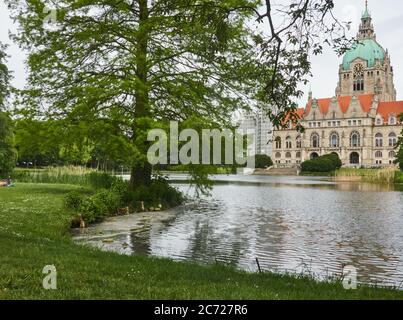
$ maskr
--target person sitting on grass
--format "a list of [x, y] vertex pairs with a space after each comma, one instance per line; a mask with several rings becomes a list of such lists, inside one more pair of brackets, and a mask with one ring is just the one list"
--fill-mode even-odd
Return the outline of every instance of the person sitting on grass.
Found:
[[8, 177], [8, 179], [0, 180], [0, 187], [10, 187], [15, 186], [12, 183], [11, 177]]

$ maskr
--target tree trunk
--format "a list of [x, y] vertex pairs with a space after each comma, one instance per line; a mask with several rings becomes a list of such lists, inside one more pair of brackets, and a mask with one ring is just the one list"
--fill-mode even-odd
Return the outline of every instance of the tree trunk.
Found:
[[130, 186], [133, 190], [143, 185], [148, 185], [151, 181], [151, 166], [147, 161], [147, 157], [148, 145], [147, 141], [138, 142], [136, 139], [141, 132], [149, 129], [145, 127], [139, 127], [138, 119], [150, 117], [149, 101], [148, 74], [147, 55], [148, 51], [149, 29], [147, 22], [149, 15], [147, 0], [139, 0], [139, 28], [137, 36], [136, 61], [136, 73], [139, 84], [136, 89], [135, 110], [135, 114], [133, 124], [133, 142], [144, 157], [132, 167], [131, 172]]

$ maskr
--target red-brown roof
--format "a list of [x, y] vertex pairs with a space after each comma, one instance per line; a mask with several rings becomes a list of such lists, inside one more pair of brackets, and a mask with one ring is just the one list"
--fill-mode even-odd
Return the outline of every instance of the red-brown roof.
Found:
[[298, 108], [296, 112], [296, 114], [297, 114], [299, 118], [303, 118], [302, 117], [305, 111], [305, 108]]
[[[379, 114], [387, 121], [391, 114], [398, 116], [403, 113], [403, 101], [395, 101], [393, 102], [379, 102], [377, 112]], [[362, 109], [365, 113], [369, 113], [371, 108], [374, 97], [373, 93], [366, 95], [361, 95], [357, 97], [359, 101]], [[320, 111], [322, 114], [326, 115], [329, 111], [330, 106], [333, 98], [326, 98], [322, 99], [317, 99]], [[352, 96], [345, 96], [337, 98], [338, 103], [342, 112], [346, 113], [351, 102]], [[298, 108], [298, 115], [308, 114], [312, 106], [313, 100], [310, 100], [302, 113]]]
[[403, 112], [403, 101], [397, 101], [395, 102], [382, 102], [379, 104], [378, 111], [377, 113], [381, 115], [385, 120], [386, 121], [388, 121], [389, 116], [392, 114], [396, 115], [398, 118]]
[[[364, 112], [368, 113], [370, 110], [374, 96], [373, 94], [368, 94], [370, 95], [362, 95], [358, 96], [359, 101], [362, 108]], [[317, 99], [317, 100], [321, 113], [325, 115], [328, 113], [333, 98], [324, 98], [322, 99]], [[338, 97], [337, 100], [342, 112], [346, 113], [350, 104], [352, 97], [353, 96], [345, 96], [341, 97]], [[313, 100], [310, 100], [307, 105], [306, 110], [307, 113], [309, 113], [312, 103]]]
[[[380, 114], [384, 119], [386, 123], [389, 119], [389, 116], [393, 114], [398, 117], [398, 121], [400, 121], [399, 117], [403, 112], [403, 101], [396, 101], [394, 102], [379, 102], [377, 112], [377, 114]], [[305, 108], [300, 108], [296, 109], [292, 117], [291, 113], [287, 114], [283, 123], [284, 125], [291, 119], [303, 119], [304, 115], [308, 114], [312, 105], [312, 100], [310, 100]], [[362, 109], [365, 113], [369, 113], [371, 108], [374, 97], [373, 93], [368, 95], [361, 95], [357, 97], [359, 101]], [[321, 113], [325, 115], [329, 112], [329, 109], [333, 98], [326, 98], [322, 99], [317, 99], [317, 100]], [[343, 113], [346, 113], [351, 102], [352, 96], [346, 96], [342, 97], [337, 98], [340, 108]], [[297, 125], [294, 120], [293, 127]]]
[[294, 111], [295, 112], [290, 112], [286, 114], [282, 124], [285, 125], [291, 120], [293, 121], [292, 127], [296, 127], [298, 120], [302, 119], [305, 112], [305, 108], [299, 108]]

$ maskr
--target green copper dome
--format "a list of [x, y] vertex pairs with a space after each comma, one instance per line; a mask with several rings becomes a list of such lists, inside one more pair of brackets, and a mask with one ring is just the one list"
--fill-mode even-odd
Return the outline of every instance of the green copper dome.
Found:
[[350, 69], [350, 65], [355, 59], [360, 58], [368, 62], [368, 67], [373, 67], [376, 60], [381, 60], [383, 63], [385, 59], [385, 51], [375, 40], [371, 39], [363, 39], [356, 43], [350, 50], [345, 53], [343, 60], [343, 66], [344, 70]]

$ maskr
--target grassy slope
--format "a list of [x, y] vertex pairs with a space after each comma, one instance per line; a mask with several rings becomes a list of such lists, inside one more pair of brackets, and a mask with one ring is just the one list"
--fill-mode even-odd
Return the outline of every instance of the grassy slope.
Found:
[[[220, 266], [205, 267], [189, 264], [138, 256], [123, 256], [73, 244], [68, 232], [69, 213], [62, 209], [63, 193], [78, 187], [58, 185], [36, 185], [20, 184], [15, 188], [0, 188], [0, 299], [62, 299], [118, 298], [131, 299], [319, 299], [394, 298], [403, 298], [403, 292], [364, 288], [354, 291], [344, 291], [339, 284], [316, 283], [307, 279], [296, 279], [289, 277], [270, 274], [248, 274]], [[42, 268], [49, 264], [54, 264], [58, 271], [58, 289], [54, 291], [42, 290]]]

